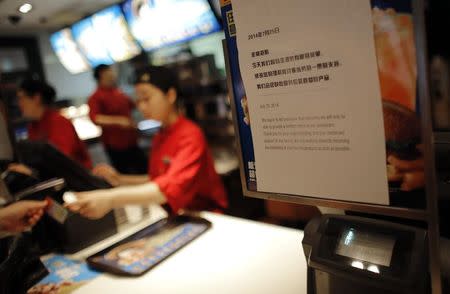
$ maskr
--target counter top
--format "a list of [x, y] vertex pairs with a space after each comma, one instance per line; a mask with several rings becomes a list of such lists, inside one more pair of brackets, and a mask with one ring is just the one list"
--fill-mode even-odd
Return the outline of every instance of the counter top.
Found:
[[99, 277], [88, 284], [78, 289], [75, 293], [128, 293], [132, 294], [165, 293], [199, 294], [203, 293], [224, 294], [232, 293], [257, 294], [272, 293], [289, 294], [306, 294], [306, 264], [301, 245], [303, 235], [302, 231], [211, 213], [204, 212], [200, 215], [213, 223], [212, 228], [208, 231], [143, 276], [135, 278], [118, 277], [107, 274]]

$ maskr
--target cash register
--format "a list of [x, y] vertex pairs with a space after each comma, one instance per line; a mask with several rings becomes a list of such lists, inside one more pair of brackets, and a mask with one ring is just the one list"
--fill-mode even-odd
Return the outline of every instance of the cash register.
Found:
[[[66, 190], [78, 192], [99, 189], [111, 188], [107, 182], [94, 176], [86, 169], [60, 152], [50, 144], [43, 142], [16, 141], [12, 129], [2, 103], [0, 102], [0, 169], [2, 184], [0, 184], [0, 205], [4, 205], [9, 202], [26, 199], [41, 200], [50, 195], [56, 203], [62, 204], [62, 195]], [[112, 211], [99, 220], [90, 220], [73, 213], [67, 212], [68, 216], [64, 223], [58, 223], [45, 216], [33, 230], [35, 239], [44, 253], [57, 250], [67, 253], [74, 253], [95, 243], [117, 233], [117, 226], [115, 217]], [[33, 169], [37, 173], [31, 177], [18, 173], [8, 172], [7, 168], [10, 163], [21, 163]], [[61, 182], [65, 185], [65, 189], [61, 189]], [[52, 187], [58, 187], [52, 191]]]
[[420, 294], [429, 292], [427, 253], [426, 254], [427, 235], [425, 230], [389, 222], [352, 216], [325, 215], [321, 217], [311, 220], [305, 228], [302, 245], [308, 265], [308, 294], [362, 293], [366, 294], [379, 293], [392, 294], [413, 293]]
[[[16, 143], [16, 149], [22, 162], [28, 166], [33, 168], [39, 172], [39, 180], [44, 181], [48, 181], [55, 177], [64, 179], [65, 185], [65, 189], [57, 193], [53, 193], [52, 197], [56, 202], [63, 203], [62, 196], [64, 191], [73, 191], [77, 192], [110, 188], [111, 186], [103, 180], [92, 175], [89, 171], [60, 152], [50, 144], [42, 142], [29, 142], [25, 141]], [[81, 217], [80, 215], [67, 212], [68, 216], [63, 225], [53, 221], [44, 221], [34, 229], [44, 248], [48, 240], [52, 240], [53, 244], [47, 244], [49, 250], [57, 249], [67, 253], [74, 253], [108, 237], [117, 233], [117, 225], [113, 211], [107, 214], [103, 218], [96, 220], [92, 220]]]

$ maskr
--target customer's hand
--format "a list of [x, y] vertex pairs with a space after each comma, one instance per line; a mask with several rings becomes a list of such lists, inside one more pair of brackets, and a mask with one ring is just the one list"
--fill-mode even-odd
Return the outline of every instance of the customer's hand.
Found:
[[11, 171], [23, 174], [28, 176], [32, 176], [33, 174], [33, 172], [31, 168], [25, 165], [16, 163], [15, 163], [8, 165], [8, 171]]
[[120, 178], [121, 174], [115, 169], [109, 165], [105, 164], [98, 164], [92, 171], [94, 175], [103, 178], [109, 183], [113, 186], [119, 186], [120, 184]]
[[96, 191], [76, 193], [77, 201], [73, 203], [64, 205], [73, 212], [78, 213], [84, 217], [91, 219], [97, 219], [101, 218], [111, 211], [113, 207], [113, 198], [111, 194], [110, 190], [96, 190]]
[[46, 201], [21, 201], [0, 209], [0, 230], [9, 232], [14, 233], [22, 232], [35, 225], [39, 221], [43, 214], [45, 209], [48, 204]]

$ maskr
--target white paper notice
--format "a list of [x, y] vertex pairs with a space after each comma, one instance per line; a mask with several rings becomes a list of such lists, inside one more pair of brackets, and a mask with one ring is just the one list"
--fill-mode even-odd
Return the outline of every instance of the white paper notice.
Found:
[[240, 67], [246, 91], [255, 152], [256, 172], [258, 191], [290, 194], [359, 202], [388, 205], [389, 199], [386, 166], [386, 155], [381, 94], [379, 84], [370, 1], [352, 0], [239, 0], [232, 3], [237, 32]]

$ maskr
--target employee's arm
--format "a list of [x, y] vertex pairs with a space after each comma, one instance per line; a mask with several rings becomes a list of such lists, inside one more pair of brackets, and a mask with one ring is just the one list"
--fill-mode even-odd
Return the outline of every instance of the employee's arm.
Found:
[[125, 128], [134, 128], [135, 126], [134, 122], [129, 118], [125, 116], [97, 114], [94, 119], [94, 123], [101, 126], [119, 126]]
[[154, 203], [155, 204], [163, 204], [167, 202], [166, 196], [161, 191], [158, 185], [152, 182], [147, 182], [149, 183], [139, 185], [120, 187], [104, 190], [98, 190], [90, 192], [77, 193], [78, 202], [66, 205], [68, 208], [74, 212], [79, 212], [82, 216], [93, 219], [97, 219], [102, 217], [114, 208], [122, 207], [129, 204], [142, 205]]
[[125, 175], [118, 172], [112, 167], [106, 164], [98, 164], [93, 170], [93, 174], [97, 176], [101, 177], [108, 181], [111, 185], [115, 186], [119, 186], [136, 185], [148, 183], [150, 179], [148, 175]]
[[134, 128], [134, 123], [129, 117], [117, 115], [108, 115], [104, 114], [104, 111], [100, 100], [95, 95], [89, 99], [88, 103], [90, 110], [89, 115], [92, 121], [96, 124], [100, 126], [120, 126], [126, 128]]
[[173, 162], [165, 174], [153, 179], [149, 183], [133, 186], [126, 186], [105, 190], [99, 190], [90, 192], [78, 193], [79, 201], [68, 206], [72, 211], [77, 212], [86, 217], [95, 219], [103, 216], [109, 211], [114, 208], [129, 204], [147, 204], [151, 203], [162, 204], [167, 204], [171, 207], [172, 211], [177, 212], [188, 205], [188, 204], [195, 196], [197, 189], [195, 184], [199, 181], [199, 172], [202, 167], [202, 158], [206, 151], [206, 145], [204, 137], [199, 133], [193, 136], [190, 134], [181, 139], [182, 147], [173, 159]]
[[138, 185], [148, 183], [149, 181], [150, 180], [148, 175], [126, 175], [120, 174], [119, 178], [120, 184], [121, 186], [134, 185]]

